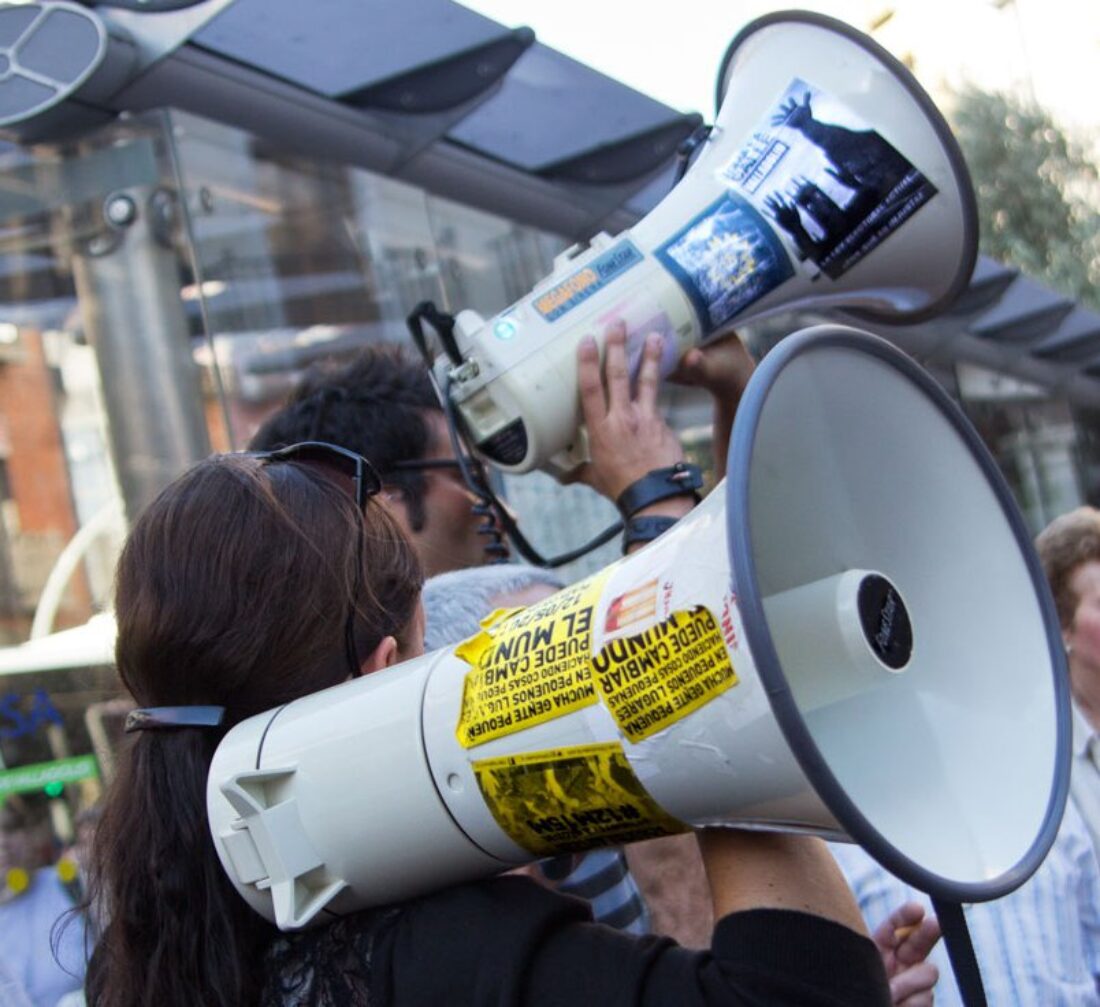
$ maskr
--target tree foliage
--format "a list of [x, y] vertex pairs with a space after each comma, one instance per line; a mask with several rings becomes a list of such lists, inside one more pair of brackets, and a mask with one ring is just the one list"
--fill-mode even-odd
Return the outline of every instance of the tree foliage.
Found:
[[1029, 276], [1092, 307], [1100, 309], [1100, 188], [1096, 166], [1083, 144], [1060, 128], [1049, 113], [1035, 102], [1010, 95], [967, 88], [956, 94], [951, 119], [968, 164], [977, 194], [983, 253], [1001, 262], [1014, 265]]

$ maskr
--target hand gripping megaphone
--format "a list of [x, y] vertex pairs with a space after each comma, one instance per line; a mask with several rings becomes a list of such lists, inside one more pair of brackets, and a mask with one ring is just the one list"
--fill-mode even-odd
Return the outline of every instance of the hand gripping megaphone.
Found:
[[285, 930], [307, 927], [328, 915], [399, 900], [551, 854], [643, 839], [703, 824], [813, 833], [858, 842], [897, 876], [940, 899], [971, 902], [999, 897], [1021, 884], [1041, 863], [1060, 823], [1068, 786], [1069, 728], [1068, 678], [1058, 621], [1028, 533], [994, 464], [961, 411], [926, 373], [890, 344], [851, 329], [827, 325], [788, 337], [764, 359], [747, 386], [733, 433], [728, 477], [700, 506], [652, 544], [530, 608], [489, 618], [477, 638], [248, 718], [226, 734], [213, 759], [207, 789], [209, 820], [218, 854], [233, 884], [256, 910]]
[[603, 233], [557, 257], [554, 271], [527, 296], [487, 322], [473, 311], [460, 311], [451, 328], [437, 324], [443, 354], [426, 335], [420, 315], [439, 321], [432, 305], [420, 305], [409, 325], [478, 453], [500, 468], [520, 473], [538, 467], [561, 474], [587, 458], [576, 389], [576, 346], [586, 334], [599, 339], [611, 322], [625, 322], [635, 358], [647, 333], [664, 337], [663, 371], [666, 375], [686, 351], [732, 326], [779, 310], [844, 308], [882, 322], [912, 322], [931, 316], [951, 302], [970, 280], [977, 251], [977, 211], [965, 163], [946, 123], [909, 71], [876, 43], [843, 23], [812, 13], [786, 11], [753, 21], [731, 42], [719, 78], [720, 114], [689, 172], [639, 224], [613, 238]]

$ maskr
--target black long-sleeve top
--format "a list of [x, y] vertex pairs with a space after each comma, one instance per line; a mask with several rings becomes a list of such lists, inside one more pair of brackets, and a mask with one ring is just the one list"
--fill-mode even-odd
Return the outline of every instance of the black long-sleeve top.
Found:
[[881, 1007], [891, 1002], [882, 962], [872, 942], [846, 927], [809, 914], [782, 910], [755, 910], [731, 914], [718, 922], [709, 951], [690, 951], [657, 936], [638, 938], [592, 923], [585, 903], [548, 891], [526, 878], [504, 877], [455, 888], [391, 908], [357, 914], [323, 928], [278, 938], [264, 963], [271, 974], [263, 1000], [265, 1007], [488, 1007], [705, 1007], [730, 1004], [739, 1007]]

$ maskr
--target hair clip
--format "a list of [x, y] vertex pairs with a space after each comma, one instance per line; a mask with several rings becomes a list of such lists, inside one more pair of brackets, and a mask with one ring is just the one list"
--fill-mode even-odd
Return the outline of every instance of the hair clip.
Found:
[[172, 706], [136, 709], [127, 714], [123, 732], [128, 733], [140, 730], [151, 730], [172, 729], [188, 727], [217, 727], [221, 725], [226, 709], [221, 706], [197, 706]]

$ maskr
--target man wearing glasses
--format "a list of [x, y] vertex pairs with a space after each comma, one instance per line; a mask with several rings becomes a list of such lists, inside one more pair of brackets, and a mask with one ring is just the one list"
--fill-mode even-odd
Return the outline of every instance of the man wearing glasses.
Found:
[[[348, 362], [319, 365], [310, 370], [284, 407], [267, 420], [251, 441], [251, 450], [266, 451], [305, 441], [323, 441], [340, 445], [370, 460], [383, 479], [383, 494], [415, 546], [427, 576], [486, 563], [508, 553], [494, 525], [465, 484], [453, 450], [443, 414], [422, 361], [396, 344], [369, 345]], [[474, 472], [484, 478], [478, 462], [471, 460]]]

